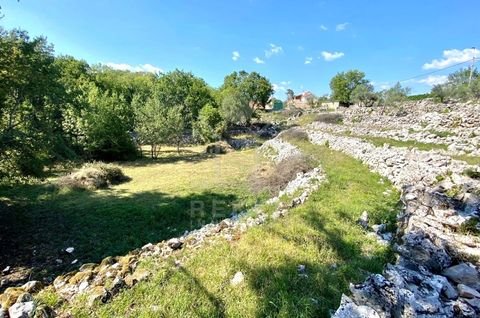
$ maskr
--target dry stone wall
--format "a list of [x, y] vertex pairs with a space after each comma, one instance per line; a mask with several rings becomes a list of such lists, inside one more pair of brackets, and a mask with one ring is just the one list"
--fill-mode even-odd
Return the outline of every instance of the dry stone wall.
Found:
[[351, 296], [343, 295], [340, 306], [333, 316], [337, 318], [350, 317], [480, 317], [480, 237], [464, 231], [471, 226], [473, 232], [479, 231], [477, 221], [479, 216], [480, 200], [479, 196], [480, 181], [461, 175], [466, 168], [477, 169], [477, 167], [470, 167], [465, 163], [433, 151], [428, 152], [404, 148], [376, 147], [360, 139], [338, 136], [316, 130], [313, 124], [308, 132], [310, 140], [317, 144], [326, 144], [333, 149], [342, 151], [362, 161], [375, 171], [391, 180], [402, 192], [402, 198], [405, 208], [398, 217], [399, 227], [396, 235], [394, 249], [398, 253], [397, 263], [388, 265], [382, 274], [373, 274], [362, 284], [350, 284]]

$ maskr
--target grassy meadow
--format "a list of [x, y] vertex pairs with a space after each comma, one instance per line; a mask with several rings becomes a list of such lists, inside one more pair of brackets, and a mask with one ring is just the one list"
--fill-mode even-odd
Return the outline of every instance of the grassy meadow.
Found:
[[[208, 155], [203, 153], [204, 147], [184, 148], [181, 153], [166, 148], [158, 160], [145, 159], [129, 162], [119, 163], [123, 171], [131, 180], [125, 183], [94, 191], [65, 189], [56, 187], [54, 177], [40, 184], [22, 185], [0, 188], [0, 269], [9, 266], [17, 272], [34, 279], [54, 276], [77, 268], [83, 263], [96, 262], [109, 255], [122, 255], [145, 244], [181, 235], [186, 231], [228, 216], [235, 210], [241, 210], [253, 205], [262, 195], [253, 195], [247, 183], [247, 177], [261, 160], [254, 150], [239, 151], [221, 155]], [[207, 212], [191, 214], [191, 204]], [[214, 203], [219, 209], [214, 217], [210, 212]], [[68, 247], [75, 247], [74, 253], [69, 254], [62, 251]]]
[[[199, 250], [176, 266], [173, 262], [152, 258], [139, 265], [152, 271], [153, 275], [151, 279], [119, 294], [109, 303], [89, 309], [81, 300], [65, 309], [78, 317], [328, 317], [331, 310], [337, 308], [342, 292], [347, 292], [349, 282], [361, 281], [369, 272], [380, 272], [384, 264], [393, 257], [389, 246], [383, 246], [367, 236], [364, 230], [355, 222], [364, 210], [369, 212], [372, 224], [381, 222], [394, 223], [399, 196], [390, 184], [356, 160], [322, 146], [312, 145], [306, 142], [298, 142], [302, 149], [313, 156], [326, 172], [328, 179], [310, 198], [305, 204], [291, 210], [285, 217], [251, 229], [231, 242], [222, 240]], [[245, 280], [240, 285], [232, 286], [230, 280], [238, 270], [244, 274]], [[305, 265], [305, 273], [298, 273], [298, 265]], [[48, 300], [48, 293], [41, 296]], [[177, 259], [183, 259], [181, 253]]]

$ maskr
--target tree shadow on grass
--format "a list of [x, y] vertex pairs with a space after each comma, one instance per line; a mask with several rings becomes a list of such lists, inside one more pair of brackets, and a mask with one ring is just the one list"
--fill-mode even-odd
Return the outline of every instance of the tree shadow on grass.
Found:
[[[81, 264], [101, 261], [104, 257], [112, 255], [123, 255], [150, 242], [154, 243], [162, 240], [181, 235], [187, 230], [196, 229], [207, 223], [214, 222], [229, 216], [237, 199], [235, 195], [206, 192], [184, 196], [174, 196], [156, 191], [127, 195], [106, 190], [93, 192], [87, 191], [59, 191], [56, 187], [49, 185], [22, 185], [8, 191], [0, 190], [0, 269], [11, 266], [11, 274], [4, 278], [8, 278], [10, 283], [1, 287], [0, 291], [9, 286], [15, 286], [27, 279], [52, 280], [55, 276], [78, 268]], [[64, 251], [68, 247], [75, 247], [74, 252], [70, 254]]]

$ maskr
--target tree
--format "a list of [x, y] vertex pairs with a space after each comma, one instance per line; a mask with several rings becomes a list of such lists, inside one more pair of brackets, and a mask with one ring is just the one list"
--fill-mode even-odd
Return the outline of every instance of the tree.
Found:
[[252, 117], [253, 111], [249, 104], [249, 98], [242, 92], [235, 89], [230, 89], [226, 91], [226, 92], [222, 102], [221, 109], [221, 113], [227, 125], [232, 124], [249, 124]]
[[42, 37], [30, 38], [26, 32], [18, 30], [6, 31], [0, 27], [0, 158], [0, 178], [9, 178], [15, 175], [29, 175], [38, 176], [42, 174], [44, 166], [59, 158], [67, 157], [71, 154], [65, 145], [62, 129], [62, 97], [65, 93], [63, 88], [58, 81], [59, 74], [58, 69], [54, 64], [53, 47]]
[[256, 107], [264, 108], [270, 99], [274, 92], [273, 87], [268, 79], [255, 72], [248, 73], [244, 71], [234, 72], [226, 76], [223, 84], [220, 90], [223, 92], [228, 92], [228, 90], [232, 89], [236, 90], [246, 97], [253, 110]]
[[432, 95], [434, 99], [442, 103], [445, 102], [447, 96], [447, 92], [444, 85], [440, 84], [436, 84], [438, 85], [434, 85], [431, 91], [431, 95]]
[[406, 87], [402, 87], [400, 83], [397, 83], [395, 86], [389, 89], [382, 92], [382, 96], [383, 102], [385, 106], [400, 106], [401, 104], [402, 103], [406, 101], [408, 96], [410, 92], [410, 88]]
[[330, 87], [332, 91], [332, 99], [338, 101], [343, 104], [348, 105], [352, 103], [351, 95], [353, 91], [358, 85], [367, 84], [369, 82], [365, 79], [365, 75], [363, 72], [356, 70], [351, 70], [347, 72], [343, 72], [339, 73], [332, 78], [330, 82]]
[[373, 85], [369, 84], [361, 84], [357, 86], [356, 86], [351, 95], [352, 102], [358, 104], [359, 106], [370, 107], [374, 105], [374, 104], [377, 100], [377, 95], [375, 94]]
[[200, 109], [207, 104], [214, 104], [215, 102], [211, 90], [207, 85], [204, 80], [194, 76], [193, 74], [178, 70], [161, 75], [156, 83], [153, 94], [165, 107], [181, 107], [183, 114], [186, 127], [191, 127], [192, 123], [197, 119]]
[[86, 150], [88, 155], [93, 158], [110, 161], [117, 160], [125, 160], [133, 158], [136, 154], [136, 148], [133, 139], [131, 135], [129, 119], [133, 117], [131, 108], [123, 96], [120, 96], [115, 93], [101, 92], [98, 88], [94, 87], [89, 95], [89, 110], [85, 113], [86, 123]]
[[194, 124], [194, 137], [198, 140], [202, 142], [209, 142], [214, 141], [220, 139], [224, 129], [223, 119], [218, 109], [211, 104], [207, 104], [200, 110], [199, 116], [197, 120]]
[[287, 101], [289, 101], [293, 100], [295, 95], [293, 90], [291, 89], [287, 89], [286, 93], [287, 97]]

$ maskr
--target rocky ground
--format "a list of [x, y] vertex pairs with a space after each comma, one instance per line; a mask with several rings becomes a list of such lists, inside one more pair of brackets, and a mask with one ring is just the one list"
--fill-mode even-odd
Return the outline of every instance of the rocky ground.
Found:
[[[350, 285], [351, 296], [342, 296], [341, 305], [333, 317], [480, 317], [480, 244], [479, 229], [480, 187], [478, 166], [469, 166], [465, 162], [454, 160], [445, 152], [389, 147], [377, 147], [359, 138], [349, 137], [330, 133], [344, 128], [333, 129], [331, 125], [313, 123], [308, 130], [310, 140], [314, 143], [325, 144], [336, 150], [342, 151], [362, 161], [375, 171], [388, 178], [402, 191], [403, 211], [398, 217], [399, 227], [392, 244], [398, 256], [396, 263], [387, 265], [382, 275], [378, 274], [372, 275], [363, 283]], [[432, 142], [426, 134], [411, 132], [421, 126], [422, 121], [429, 121], [422, 129], [440, 129], [450, 134], [448, 138], [431, 138], [437, 142], [449, 143], [449, 153], [477, 155], [478, 151], [478, 128], [480, 124], [477, 105], [459, 104], [436, 107], [428, 103], [418, 103], [412, 114], [385, 113], [363, 109], [345, 111], [348, 128], [363, 134], [411, 139], [423, 142]], [[399, 132], [408, 132], [403, 138]], [[382, 232], [376, 227], [373, 232]]]
[[465, 103], [438, 104], [428, 100], [415, 102], [410, 102], [399, 108], [376, 109], [366, 108], [349, 109], [343, 112], [344, 117], [344, 125], [338, 126], [332, 126], [324, 125], [323, 129], [331, 129], [337, 132], [350, 132], [354, 135], [366, 135], [389, 138], [405, 141], [413, 141], [446, 145], [450, 154], [467, 154], [475, 156], [480, 155], [480, 103]]

